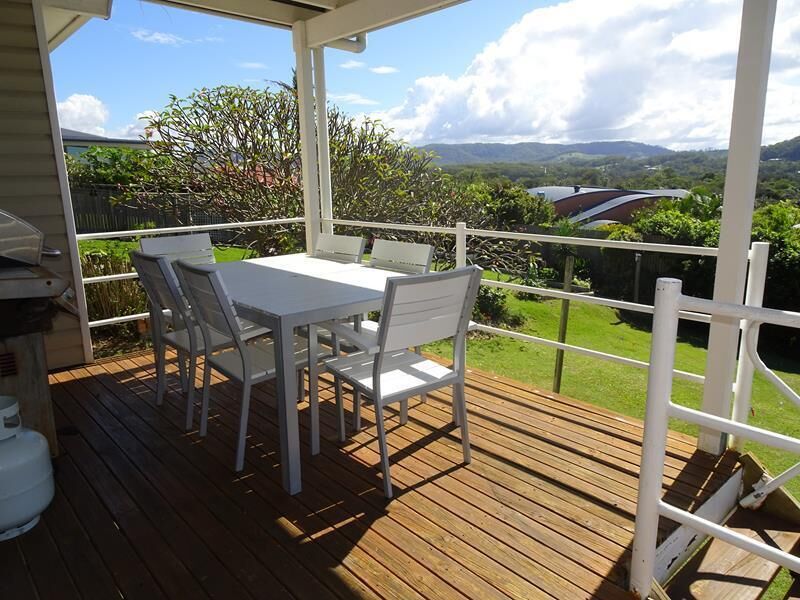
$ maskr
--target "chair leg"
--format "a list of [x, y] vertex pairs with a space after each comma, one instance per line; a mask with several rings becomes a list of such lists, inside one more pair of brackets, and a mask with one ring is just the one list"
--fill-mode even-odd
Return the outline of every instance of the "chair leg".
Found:
[[403, 425], [407, 424], [408, 420], [408, 399], [403, 399], [400, 404], [400, 424]]
[[[422, 404], [427, 403], [427, 395], [426, 393], [422, 393], [421, 395], [420, 393], [420, 400]], [[421, 356], [421, 346], [415, 346], [414, 350], [416, 354]]]
[[338, 414], [337, 425], [337, 430], [339, 441], [344, 443], [345, 439], [345, 428], [344, 409], [343, 402], [342, 383], [340, 378], [335, 376], [334, 378], [335, 396]]
[[359, 390], [354, 390], [353, 399], [353, 410], [352, 425], [355, 432], [361, 431], [361, 394]]
[[312, 456], [320, 453], [319, 412], [318, 391], [313, 389], [314, 383], [312, 382], [312, 388], [309, 392], [309, 406], [310, 418], [311, 452]]
[[381, 465], [383, 476], [384, 488], [384, 492], [387, 499], [391, 499], [393, 495], [390, 473], [387, 444], [383, 415], [383, 407], [377, 402], [374, 403], [375, 408], [376, 420], [378, 435], [379, 447], [381, 459]]
[[304, 373], [304, 369], [297, 369], [297, 381], [298, 397], [297, 399], [298, 403], [302, 403], [305, 399]]
[[210, 395], [210, 389], [211, 367], [207, 358], [204, 365], [201, 414], [200, 421], [200, 428], [199, 432], [201, 437], [205, 437], [207, 433], [207, 429]]
[[193, 353], [191, 353], [188, 360], [188, 389], [186, 393], [186, 399], [187, 403], [185, 429], [187, 431], [191, 430], [193, 422], [194, 402], [194, 398], [196, 378], [197, 356]]
[[182, 392], [187, 394], [188, 390], [188, 386], [187, 367], [186, 362], [187, 360], [186, 353], [182, 351], [178, 351], [178, 367]]
[[243, 468], [244, 462], [247, 431], [247, 426], [249, 414], [250, 395], [251, 389], [251, 383], [248, 381], [242, 383], [242, 396], [241, 409], [237, 447], [235, 468], [236, 472], [240, 472]]
[[464, 382], [454, 384], [453, 389], [454, 406], [456, 406], [460, 422], [462, 442], [463, 459], [465, 464], [471, 463], [471, 452], [468, 428], [468, 424]]
[[157, 377], [156, 404], [160, 406], [163, 404], [164, 395], [166, 390], [166, 374], [165, 370], [166, 356], [166, 347], [160, 343], [154, 347], [156, 358], [156, 371]]

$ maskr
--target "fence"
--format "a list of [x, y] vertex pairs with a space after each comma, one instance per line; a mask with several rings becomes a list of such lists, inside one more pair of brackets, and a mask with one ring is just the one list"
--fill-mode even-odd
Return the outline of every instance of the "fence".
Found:
[[[217, 225], [229, 223], [223, 218], [203, 211], [194, 206], [191, 194], [170, 194], [161, 202], [162, 208], [139, 206], [129, 206], [116, 200], [121, 192], [115, 185], [100, 185], [89, 187], [71, 188], [71, 196], [77, 234], [100, 233], [151, 228], [165, 228], [196, 225]], [[227, 245], [235, 240], [236, 234], [226, 230], [214, 230], [212, 236], [213, 242]]]

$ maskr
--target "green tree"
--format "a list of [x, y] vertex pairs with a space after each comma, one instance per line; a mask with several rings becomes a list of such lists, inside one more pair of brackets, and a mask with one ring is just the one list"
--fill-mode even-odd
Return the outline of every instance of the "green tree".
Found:
[[150, 179], [158, 161], [167, 159], [157, 157], [149, 151], [127, 148], [94, 146], [77, 156], [69, 154], [65, 155], [70, 183], [72, 186], [113, 185], [126, 186], [135, 183], [145, 182]]
[[[303, 213], [297, 93], [292, 86], [282, 84], [273, 89], [257, 89], [228, 86], [198, 90], [185, 98], [171, 97], [167, 108], [149, 118], [150, 145], [157, 160], [149, 178], [131, 187], [127, 199], [134, 203], [164, 205], [164, 190], [185, 192], [197, 209], [233, 222], [299, 216]], [[334, 213], [337, 218], [453, 227], [460, 220], [475, 228], [489, 228], [494, 223], [486, 208], [492, 197], [483, 183], [461, 184], [433, 164], [434, 155], [393, 140], [392, 133], [379, 122], [366, 118], [357, 122], [332, 105], [328, 109]], [[518, 273], [527, 272], [531, 256], [510, 243], [492, 243], [474, 238], [470, 254], [483, 265]], [[293, 248], [299, 244], [298, 231], [267, 229], [243, 232], [247, 242], [263, 254]], [[453, 265], [454, 237], [434, 234], [395, 234], [380, 230], [380, 236], [415, 239], [432, 244], [437, 250], [437, 262]], [[535, 214], [535, 203], [526, 199], [526, 215]], [[357, 235], [370, 235], [361, 229]]]

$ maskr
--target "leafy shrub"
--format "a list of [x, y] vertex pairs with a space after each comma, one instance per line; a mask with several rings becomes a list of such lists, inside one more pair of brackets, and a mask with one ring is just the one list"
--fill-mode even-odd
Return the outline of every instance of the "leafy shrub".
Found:
[[521, 322], [520, 316], [510, 313], [507, 304], [507, 293], [500, 289], [482, 285], [479, 289], [473, 312], [473, 319], [480, 322], [495, 325], [504, 325], [508, 327], [517, 327]]
[[[122, 315], [142, 313], [147, 311], [147, 304], [146, 297], [137, 279], [124, 279], [93, 284], [86, 286], [86, 297], [89, 316], [90, 320], [104, 319]], [[132, 268], [127, 252], [122, 253], [119, 247], [113, 247], [113, 251], [107, 252], [97, 250], [81, 253], [81, 266], [84, 277], [90, 277], [130, 272]]]
[[512, 229], [516, 226], [533, 225], [547, 226], [555, 220], [555, 212], [552, 203], [544, 198], [531, 195], [522, 187], [510, 183], [498, 182], [488, 186], [488, 192], [489, 198], [486, 205], [488, 215], [492, 221], [494, 228], [507, 230]]
[[152, 170], [158, 162], [164, 162], [165, 158], [158, 158], [148, 151], [129, 148], [105, 147], [94, 146], [77, 156], [69, 154], [65, 155], [70, 182], [73, 186], [112, 185], [126, 186], [135, 183], [141, 183], [148, 180], [151, 176]]
[[753, 219], [753, 240], [767, 242], [770, 246], [764, 304], [768, 307], [791, 310], [800, 310], [800, 236], [800, 230], [794, 229], [794, 225], [800, 222], [800, 207], [791, 202], [785, 201], [764, 206], [755, 211]]

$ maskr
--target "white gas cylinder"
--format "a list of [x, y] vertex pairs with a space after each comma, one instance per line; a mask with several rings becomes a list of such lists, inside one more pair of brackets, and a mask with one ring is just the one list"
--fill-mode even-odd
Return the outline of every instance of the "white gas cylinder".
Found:
[[48, 506], [54, 496], [54, 481], [49, 449], [46, 438], [39, 433], [22, 427], [17, 399], [10, 396], [0, 396], [0, 541], [13, 538], [26, 532], [37, 524], [41, 514]]

